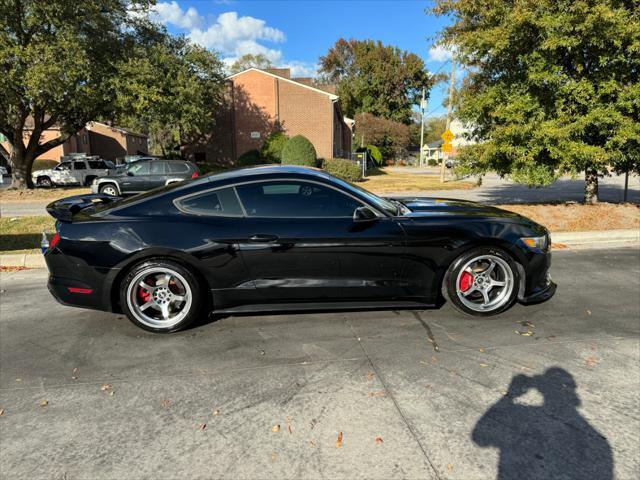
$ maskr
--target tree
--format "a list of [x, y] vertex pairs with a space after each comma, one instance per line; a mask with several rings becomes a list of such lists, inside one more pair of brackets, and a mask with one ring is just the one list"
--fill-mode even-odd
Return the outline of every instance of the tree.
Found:
[[162, 155], [179, 154], [180, 146], [200, 140], [214, 129], [215, 115], [222, 98], [223, 80], [223, 67], [217, 55], [191, 43], [185, 37], [175, 37], [162, 33], [149, 41], [138, 45], [126, 61], [122, 62], [119, 69], [120, 75], [114, 79], [115, 101], [118, 123], [138, 130], [148, 134], [152, 144]]
[[282, 151], [281, 163], [284, 165], [299, 165], [315, 167], [317, 162], [317, 156], [316, 151], [312, 143], [307, 138], [302, 135], [297, 135], [287, 140]]
[[418, 104], [423, 86], [428, 91], [434, 82], [426, 70], [423, 61], [416, 55], [398, 48], [369, 40], [361, 41], [352, 39], [348, 40], [340, 38], [324, 57], [320, 58], [321, 65], [320, 72], [324, 80], [337, 84], [337, 93], [340, 97], [341, 110], [350, 118], [364, 112], [405, 123], [410, 123], [412, 105]]
[[269, 59], [262, 54], [245, 54], [237, 59], [231, 66], [229, 70], [231, 74], [239, 73], [250, 68], [266, 69], [274, 67]]
[[[32, 187], [31, 168], [36, 157], [63, 143], [91, 120], [112, 114], [115, 95], [111, 79], [118, 74], [117, 66], [138, 33], [136, 27], [145, 23], [129, 12], [147, 10], [149, 1], [101, 0], [82, 2], [63, 0], [0, 0], [0, 117], [0, 131], [8, 140], [11, 147], [10, 160], [12, 167], [12, 188]], [[60, 127], [60, 136], [44, 142], [41, 138], [43, 132], [54, 126]], [[30, 134], [25, 135], [25, 126]]]
[[[429, 144], [441, 140], [441, 135], [446, 129], [446, 116], [442, 116], [438, 117], [425, 118], [424, 131], [424, 144]], [[420, 147], [420, 136], [421, 132], [420, 117], [418, 113], [410, 125], [411, 144]]]
[[609, 168], [638, 172], [640, 168], [640, 23], [637, 4], [632, 0], [525, 0], [514, 2], [495, 0], [437, 0], [434, 13], [453, 17], [454, 23], [442, 31], [442, 41], [455, 47], [457, 57], [467, 68], [468, 74], [457, 101], [458, 118], [472, 127], [472, 136], [483, 143], [463, 149], [460, 156], [467, 161], [468, 171], [482, 172], [492, 169], [517, 181], [534, 185], [547, 185], [563, 174], [585, 172], [585, 203], [597, 203], [598, 175], [608, 174]]
[[364, 113], [356, 116], [356, 126], [355, 141], [364, 147], [368, 144], [372, 144], [378, 147], [384, 159], [391, 159], [397, 156], [405, 149], [409, 146], [411, 138], [409, 126], [402, 123], [385, 118], [376, 116], [369, 113]]

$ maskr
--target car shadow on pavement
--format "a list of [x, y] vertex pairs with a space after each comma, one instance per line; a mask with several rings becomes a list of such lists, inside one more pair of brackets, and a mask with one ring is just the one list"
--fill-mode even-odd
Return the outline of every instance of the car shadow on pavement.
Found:
[[[571, 374], [562, 368], [552, 367], [542, 375], [534, 376], [518, 375], [513, 378], [506, 395], [486, 412], [477, 423], [472, 433], [472, 439], [479, 447], [493, 447], [499, 449], [498, 480], [517, 479], [538, 480], [555, 478], [570, 479], [584, 479], [588, 478], [604, 480], [613, 478], [613, 462], [612, 451], [607, 439], [591, 426], [577, 410], [580, 400], [576, 393], [576, 384]], [[542, 405], [524, 404], [525, 396], [529, 397], [535, 389], [543, 398]]]

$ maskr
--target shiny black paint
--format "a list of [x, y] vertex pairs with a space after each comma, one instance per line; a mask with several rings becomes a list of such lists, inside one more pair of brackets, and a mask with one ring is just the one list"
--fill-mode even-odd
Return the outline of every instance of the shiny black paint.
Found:
[[[57, 247], [47, 252], [45, 256], [51, 275], [49, 285], [54, 296], [66, 304], [103, 310], [118, 310], [117, 297], [120, 281], [131, 266], [151, 257], [172, 257], [197, 273], [203, 288], [211, 290], [214, 309], [246, 308], [268, 309], [268, 305], [318, 306], [326, 304], [351, 306], [360, 302], [417, 302], [422, 305], [438, 304], [442, 279], [449, 265], [464, 251], [479, 245], [497, 245], [508, 251], [521, 266], [524, 279], [519, 298], [523, 302], [544, 300], [553, 294], [556, 285], [546, 282], [551, 253], [531, 251], [521, 244], [520, 237], [546, 235], [545, 228], [516, 214], [470, 202], [416, 199], [402, 200], [412, 211], [400, 216], [384, 214], [377, 209], [380, 218], [369, 222], [355, 222], [350, 218], [253, 218], [189, 215], [178, 210], [173, 202], [176, 198], [217, 187], [245, 182], [275, 179], [303, 179], [344, 189], [324, 172], [296, 167], [258, 167], [206, 177], [155, 190], [111, 205], [77, 213], [71, 222], [57, 222], [61, 240]], [[71, 294], [67, 287], [89, 288], [92, 294]], [[374, 209], [358, 191], [354, 190], [348, 194]]]

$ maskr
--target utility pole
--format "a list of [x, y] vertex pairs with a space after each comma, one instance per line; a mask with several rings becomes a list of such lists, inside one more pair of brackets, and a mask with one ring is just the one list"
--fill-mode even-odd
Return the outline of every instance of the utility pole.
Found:
[[[453, 97], [455, 89], [455, 81], [456, 63], [455, 54], [454, 54], [451, 61], [452, 63], [452, 69], [450, 79], [449, 91], [448, 108], [447, 118], [446, 125], [446, 130], [450, 129], [453, 107]], [[445, 178], [445, 164], [449, 154], [448, 153], [443, 156], [441, 163], [440, 182], [444, 184]]]
[[421, 107], [421, 124], [420, 143], [419, 166], [423, 166], [423, 160], [424, 130], [424, 117], [426, 105], [425, 94], [425, 89], [423, 86], [422, 93], [422, 97], [420, 105]]

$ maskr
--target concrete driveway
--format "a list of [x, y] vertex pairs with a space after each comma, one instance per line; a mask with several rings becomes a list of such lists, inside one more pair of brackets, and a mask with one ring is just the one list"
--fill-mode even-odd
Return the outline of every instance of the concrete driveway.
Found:
[[0, 471], [4, 479], [255, 478], [438, 478], [443, 479], [548, 478], [636, 479], [640, 474], [640, 374], [640, 254], [636, 248], [615, 250], [563, 251], [554, 254], [553, 277], [560, 286], [556, 297], [544, 305], [516, 307], [499, 317], [481, 320], [461, 316], [446, 305], [440, 310], [301, 314], [229, 317], [168, 336], [150, 334], [136, 328], [121, 316], [58, 306], [46, 291], [44, 270], [2, 273], [0, 302]]

